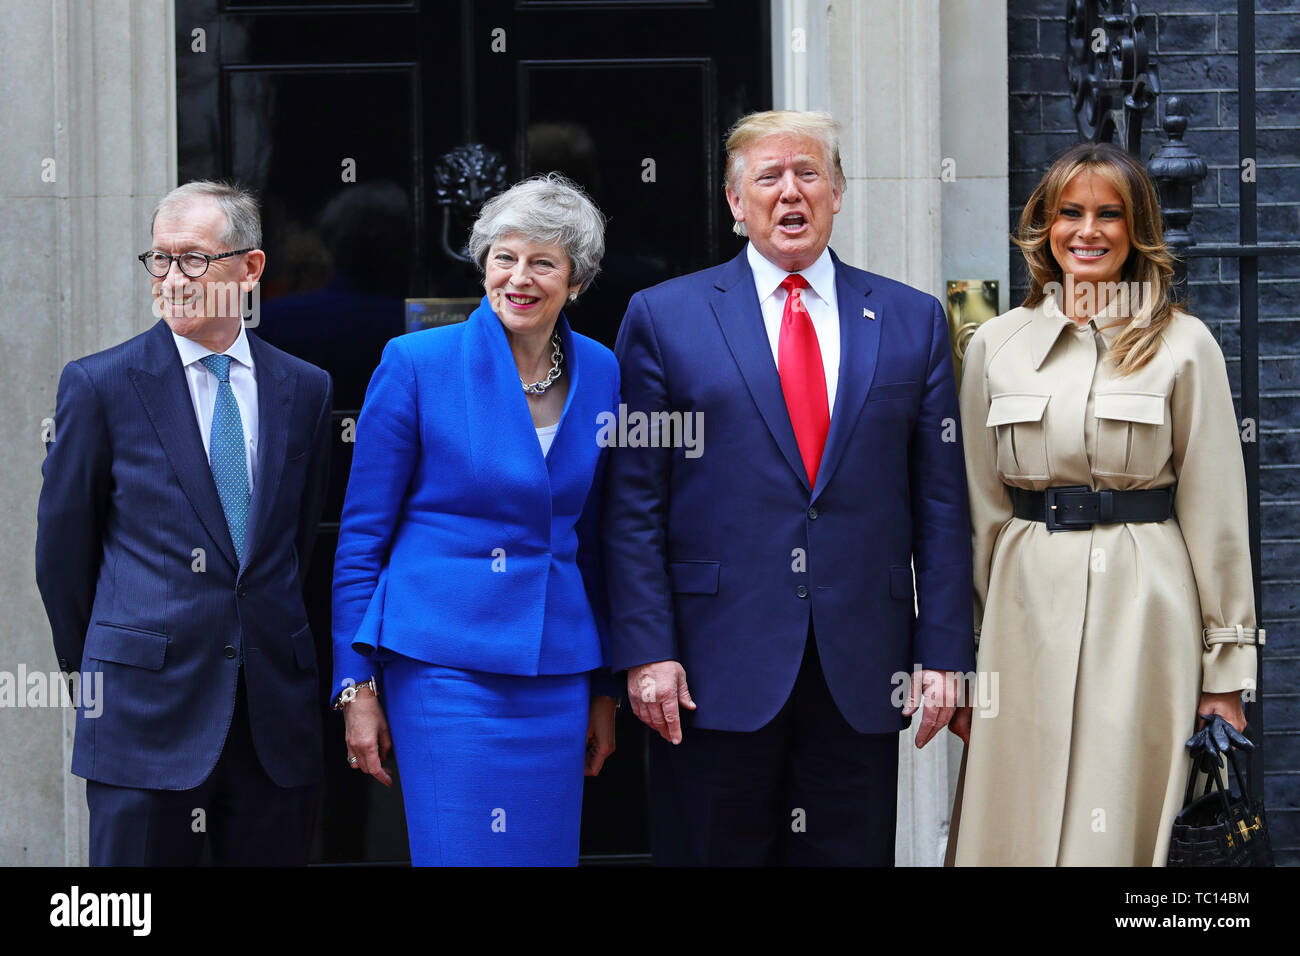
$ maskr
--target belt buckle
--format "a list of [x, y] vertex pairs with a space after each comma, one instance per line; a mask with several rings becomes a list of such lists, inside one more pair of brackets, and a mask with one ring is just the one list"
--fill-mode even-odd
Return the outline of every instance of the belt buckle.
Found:
[[1089, 493], [1093, 490], [1089, 486], [1077, 485], [1075, 486], [1061, 486], [1049, 487], [1044, 490], [1045, 498], [1044, 514], [1046, 527], [1049, 532], [1087, 530], [1093, 528], [1094, 522], [1086, 519], [1072, 522], [1067, 517], [1062, 521], [1062, 511], [1058, 508], [1057, 496], [1061, 494], [1076, 493]]

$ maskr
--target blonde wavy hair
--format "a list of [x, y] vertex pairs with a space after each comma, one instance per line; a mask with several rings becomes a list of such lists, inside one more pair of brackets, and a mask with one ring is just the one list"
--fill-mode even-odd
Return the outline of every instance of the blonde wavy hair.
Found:
[[1105, 357], [1114, 363], [1118, 375], [1127, 375], [1143, 367], [1157, 352], [1161, 334], [1172, 319], [1175, 309], [1185, 308], [1185, 303], [1171, 301], [1175, 259], [1164, 243], [1161, 213], [1156, 188], [1143, 167], [1125, 151], [1109, 143], [1084, 142], [1071, 148], [1054, 162], [1027, 201], [1020, 218], [1019, 235], [1011, 237], [1024, 254], [1032, 282], [1022, 305], [1036, 307], [1047, 297], [1050, 284], [1062, 288], [1066, 278], [1050, 247], [1050, 230], [1059, 213], [1062, 193], [1075, 176], [1091, 170], [1111, 184], [1121, 197], [1131, 249], [1119, 279], [1140, 289], [1136, 302], [1131, 302], [1125, 328], [1116, 336]]

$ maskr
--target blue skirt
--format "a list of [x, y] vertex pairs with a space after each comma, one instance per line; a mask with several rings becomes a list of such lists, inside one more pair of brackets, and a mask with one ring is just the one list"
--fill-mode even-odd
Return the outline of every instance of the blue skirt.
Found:
[[588, 674], [528, 676], [505, 675], [453, 668], [396, 656], [383, 664], [384, 708], [394, 743], [404, 803], [413, 866], [461, 865], [504, 866], [577, 865], [589, 706]]

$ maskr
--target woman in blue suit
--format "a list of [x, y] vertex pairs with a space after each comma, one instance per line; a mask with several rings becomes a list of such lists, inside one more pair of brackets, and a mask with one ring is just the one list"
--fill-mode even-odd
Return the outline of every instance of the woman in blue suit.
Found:
[[618, 366], [609, 349], [571, 330], [561, 308], [595, 278], [604, 249], [604, 216], [578, 188], [557, 174], [526, 180], [485, 204], [471, 234], [470, 252], [484, 274], [485, 297], [466, 323], [408, 334], [390, 341], [369, 385], [359, 421], [335, 564], [333, 601], [335, 681], [344, 715], [350, 764], [391, 785], [381, 762], [393, 747], [397, 754], [414, 865], [576, 865], [584, 774], [595, 775], [612, 750], [616, 686], [603, 667], [608, 659], [597, 529], [605, 452], [597, 438], [600, 418], [618, 408]]

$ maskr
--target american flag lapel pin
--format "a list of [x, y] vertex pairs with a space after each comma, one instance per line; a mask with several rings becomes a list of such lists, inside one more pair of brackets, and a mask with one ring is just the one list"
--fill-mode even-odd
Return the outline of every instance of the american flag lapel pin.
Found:
[[875, 313], [871, 310], [864, 307], [863, 312], [863, 317], [873, 320], [876, 318]]

